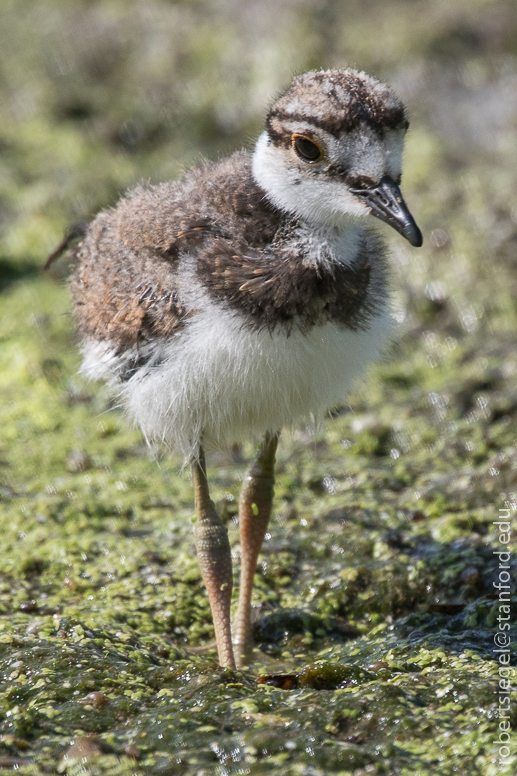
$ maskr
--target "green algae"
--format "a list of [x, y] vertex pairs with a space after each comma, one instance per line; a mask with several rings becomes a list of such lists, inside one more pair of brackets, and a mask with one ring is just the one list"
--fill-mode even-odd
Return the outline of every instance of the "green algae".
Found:
[[[512, 3], [479, 3], [467, 14], [460, 2], [315, 4], [271, 13], [268, 42], [253, 42], [243, 4], [234, 12], [206, 2], [142, 4], [33, 3], [26, 13], [12, 0], [2, 8], [2, 93], [0, 211], [4, 228], [0, 244], [0, 773], [200, 774], [474, 774], [494, 776], [515, 771], [515, 733], [511, 760], [498, 762], [497, 664], [493, 650], [499, 608], [493, 586], [498, 574], [496, 521], [500, 508], [512, 512], [512, 551], [515, 564], [517, 362], [515, 245], [514, 128], [508, 123], [490, 150], [431, 116], [423, 93], [452, 78], [468, 113], [470, 96], [497, 89], [517, 70], [517, 23]], [[192, 547], [192, 489], [179, 461], [145, 445], [102, 389], [81, 380], [63, 262], [47, 277], [38, 270], [67, 222], [87, 217], [141, 178], [166, 179], [201, 152], [211, 156], [237, 147], [259, 129], [264, 103], [290, 78], [291, 70], [350, 61], [406, 86], [410, 73], [419, 85], [407, 93], [414, 118], [406, 155], [404, 189], [427, 239], [421, 252], [412, 252], [394, 238], [392, 262], [397, 305], [405, 315], [397, 349], [319, 429], [283, 435], [278, 454], [275, 514], [255, 579], [257, 663], [243, 673], [221, 670], [216, 663], [209, 607]], [[214, 453], [209, 461], [213, 495], [238, 558], [237, 498], [241, 479], [255, 448], [250, 440], [237, 453]], [[515, 732], [517, 705], [514, 692], [510, 722]], [[441, 92], [439, 97], [452, 106], [456, 93]], [[486, 24], [488, 11], [506, 33]]]

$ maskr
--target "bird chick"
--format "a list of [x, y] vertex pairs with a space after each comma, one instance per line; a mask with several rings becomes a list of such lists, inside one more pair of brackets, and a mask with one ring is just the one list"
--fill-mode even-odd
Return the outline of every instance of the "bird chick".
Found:
[[[84, 231], [82, 242], [74, 249], [79, 263], [70, 283], [86, 375], [108, 381], [148, 440], [159, 440], [191, 461], [196, 509], [195, 536], [197, 552], [212, 611], [220, 664], [231, 667], [245, 665], [250, 658], [252, 580], [271, 511], [276, 447], [280, 430], [321, 414], [342, 401], [353, 382], [379, 354], [391, 332], [385, 247], [367, 219], [370, 214], [388, 223], [414, 246], [422, 245], [421, 234], [400, 192], [403, 145], [408, 123], [402, 103], [389, 88], [364, 73], [347, 69], [310, 72], [299, 76], [271, 108], [253, 153], [241, 152], [191, 170], [179, 181], [134, 189], [112, 209], [102, 211]], [[263, 436], [262, 448], [245, 478], [239, 505], [241, 556], [240, 596], [232, 634], [230, 619], [232, 564], [227, 532], [210, 500], [203, 448], [226, 445], [258, 433]]]

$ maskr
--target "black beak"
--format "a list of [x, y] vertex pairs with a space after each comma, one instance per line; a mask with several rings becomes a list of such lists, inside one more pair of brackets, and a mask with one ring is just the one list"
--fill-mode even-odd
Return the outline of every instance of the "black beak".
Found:
[[412, 246], [419, 247], [423, 244], [422, 234], [410, 212], [404, 200], [399, 187], [389, 176], [384, 176], [378, 185], [372, 188], [362, 189], [349, 189], [353, 194], [363, 200], [367, 206], [371, 208], [371, 214], [390, 225], [398, 232], [409, 241]]

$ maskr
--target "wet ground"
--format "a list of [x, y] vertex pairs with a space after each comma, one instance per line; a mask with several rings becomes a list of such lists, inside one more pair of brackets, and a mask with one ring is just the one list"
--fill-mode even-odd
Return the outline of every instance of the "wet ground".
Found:
[[[501, 547], [512, 552], [510, 573], [515, 580], [517, 464], [516, 432], [517, 142], [517, 20], [513, 3], [480, 3], [467, 13], [461, 3], [351, 4], [346, 25], [339, 4], [235, 5], [136, 3], [124, 12], [121, 4], [54, 4], [45, 16], [42, 3], [13, 19], [21, 4], [10, 1], [2, 29], [10, 59], [2, 94], [8, 118], [0, 130], [3, 158], [0, 209], [4, 226], [0, 259], [0, 774], [229, 774], [492, 775], [516, 772], [517, 740], [511, 739], [512, 758], [498, 759], [500, 668], [494, 642], [501, 614], [497, 588]], [[118, 190], [145, 176], [169, 178], [200, 149], [209, 156], [239, 146], [258, 126], [267, 96], [289, 80], [291, 69], [350, 61], [392, 81], [410, 106], [413, 121], [405, 160], [404, 191], [424, 233], [424, 248], [417, 252], [379, 226], [390, 240], [399, 337], [390, 354], [320, 428], [284, 434], [279, 448], [274, 518], [259, 563], [255, 586], [257, 662], [246, 672], [217, 668], [209, 608], [194, 553], [191, 486], [179, 460], [150, 449], [126, 422], [104, 389], [81, 379], [63, 261], [45, 276], [38, 270], [64, 224], [112, 202]], [[250, 440], [242, 448], [213, 454], [208, 464], [214, 499], [228, 526], [238, 581], [239, 551], [236, 505], [241, 478], [255, 450]], [[244, 55], [244, 76], [231, 89], [232, 59]], [[510, 544], [501, 546], [498, 518], [510, 519]], [[163, 76], [169, 49], [180, 52], [170, 64], [179, 81]], [[134, 58], [137, 22], [143, 29], [139, 60]], [[509, 721], [517, 729], [517, 695], [513, 693]], [[179, 105], [175, 125], [166, 110], [174, 97]], [[282, 26], [288, 44], [281, 49], [277, 29]], [[265, 37], [251, 42], [257, 23]], [[384, 32], [373, 46], [373, 25]]]

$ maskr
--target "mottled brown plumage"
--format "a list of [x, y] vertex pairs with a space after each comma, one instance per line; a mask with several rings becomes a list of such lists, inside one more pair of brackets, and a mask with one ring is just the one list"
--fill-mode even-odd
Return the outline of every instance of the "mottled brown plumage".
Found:
[[[243, 315], [247, 325], [256, 328], [266, 328], [271, 331], [280, 326], [290, 332], [294, 326], [304, 331], [327, 322], [336, 322], [353, 331], [367, 328], [369, 320], [384, 304], [386, 295], [383, 263], [378, 261], [379, 249], [378, 241], [372, 234], [364, 238], [362, 248], [353, 266], [335, 264], [328, 255], [326, 261], [314, 262], [309, 255], [304, 255], [303, 247], [292, 243], [297, 224], [294, 220], [289, 220], [274, 242], [263, 250], [253, 249], [248, 245], [216, 239], [206, 246], [198, 261], [198, 273], [209, 293], [216, 299], [225, 303]], [[376, 266], [371, 265], [373, 256], [376, 260]]]
[[111, 341], [121, 350], [140, 345], [155, 338], [172, 336], [186, 326], [193, 311], [182, 301], [177, 282], [177, 269], [182, 256], [195, 257], [199, 280], [215, 300], [244, 315], [244, 325], [272, 330], [278, 327], [306, 329], [326, 321], [335, 321], [353, 330], [364, 329], [385, 301], [384, 266], [379, 239], [371, 233], [365, 234], [357, 261], [351, 266], [335, 263], [329, 254], [317, 262], [311, 257], [298, 219], [282, 213], [268, 202], [265, 192], [254, 181], [251, 171], [251, 155], [241, 152], [217, 163], [212, 163], [191, 171], [178, 183], [168, 183], [146, 189], [139, 187], [113, 209], [102, 212], [89, 227], [85, 238], [76, 250], [79, 266], [71, 281], [76, 313], [82, 335]]
[[282, 214], [269, 205], [263, 191], [256, 185], [250, 173], [250, 154], [238, 153], [228, 159], [193, 170], [181, 181], [148, 188], [138, 187], [113, 209], [101, 212], [88, 228], [85, 238], [75, 251], [80, 263], [70, 283], [81, 336], [110, 340], [122, 349], [137, 345], [154, 337], [169, 337], [186, 324], [191, 311], [184, 306], [177, 292], [176, 272], [180, 254], [200, 255], [217, 240], [226, 242], [225, 252], [231, 240], [259, 249], [272, 240], [282, 220]]

